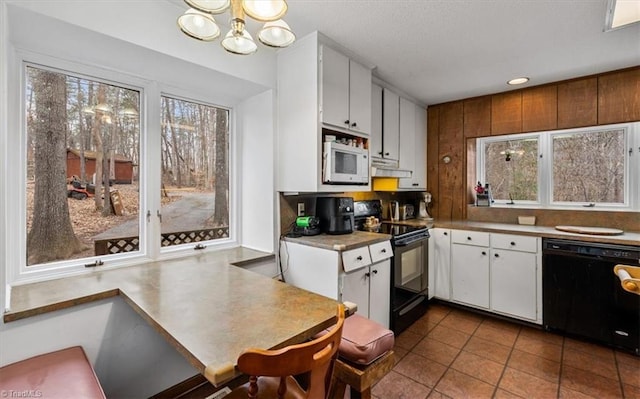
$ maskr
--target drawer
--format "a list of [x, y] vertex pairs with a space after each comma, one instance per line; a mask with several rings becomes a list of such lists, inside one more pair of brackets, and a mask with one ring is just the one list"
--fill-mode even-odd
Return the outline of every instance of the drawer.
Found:
[[383, 260], [390, 258], [394, 255], [392, 250], [390, 240], [382, 242], [370, 245], [369, 247], [372, 263], [376, 263]]
[[525, 236], [506, 234], [491, 233], [491, 245], [493, 249], [503, 249], [534, 253], [538, 252], [538, 238], [531, 236]]
[[452, 242], [454, 243], [471, 245], [478, 246], [489, 247], [489, 233], [477, 231], [452, 230]]
[[372, 263], [368, 245], [354, 249], [342, 252], [342, 258], [343, 268], [345, 272], [347, 272], [358, 269], [363, 267], [368, 266]]

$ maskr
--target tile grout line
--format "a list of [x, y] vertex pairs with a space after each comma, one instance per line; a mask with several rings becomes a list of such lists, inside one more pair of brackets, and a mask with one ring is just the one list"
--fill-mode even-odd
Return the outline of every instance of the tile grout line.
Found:
[[[512, 345], [508, 356], [503, 367], [503, 369], [500, 376], [497, 381], [496, 384], [492, 397], [496, 397], [496, 395], [503, 377], [506, 371], [507, 366], [515, 348], [515, 345], [522, 331], [522, 327], [518, 328], [518, 333]], [[505, 391], [509, 392], [515, 395], [520, 396], [520, 395], [514, 393], [505, 389]]]
[[564, 366], [564, 356], [566, 341], [563, 335], [562, 340], [561, 350], [560, 365], [560, 370], [558, 374], [558, 385], [556, 397], [560, 398], [562, 382], [562, 378]]

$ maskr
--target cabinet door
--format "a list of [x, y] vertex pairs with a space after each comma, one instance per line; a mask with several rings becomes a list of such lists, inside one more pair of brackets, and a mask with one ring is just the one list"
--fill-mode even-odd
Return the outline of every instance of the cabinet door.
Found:
[[[399, 138], [400, 136], [399, 168], [413, 171], [415, 164], [415, 137], [416, 133], [415, 120], [415, 105], [411, 102], [403, 98], [400, 98], [400, 116], [399, 121], [400, 129]], [[399, 179], [398, 184], [398, 188], [412, 188], [413, 176], [410, 178]]]
[[349, 59], [345, 56], [326, 46], [322, 46], [322, 101], [321, 105], [322, 109], [322, 122], [328, 124], [348, 129], [349, 121]]
[[536, 280], [537, 282], [536, 265], [537, 261], [535, 253], [520, 252], [505, 250], [492, 250], [491, 259], [491, 304], [492, 310], [531, 320], [536, 320], [537, 313]]
[[390, 259], [373, 264], [370, 268], [371, 272], [369, 298], [369, 318], [381, 324], [389, 329], [390, 313], [390, 297], [391, 287], [390, 278], [391, 274], [390, 265]]
[[383, 91], [383, 150], [384, 152], [383, 157], [388, 159], [397, 160], [399, 159], [399, 96], [393, 92], [385, 88]]
[[371, 134], [371, 71], [365, 67], [350, 59], [349, 66], [349, 118], [350, 122], [349, 129], [367, 135]]
[[488, 248], [468, 245], [456, 244], [451, 245], [451, 268], [452, 290], [452, 299], [461, 302], [478, 307], [489, 309], [489, 259]]
[[371, 106], [371, 135], [369, 143], [371, 151], [370, 154], [374, 157], [383, 157], [383, 128], [382, 124], [383, 118], [382, 119], [383, 102], [383, 90], [381, 86], [374, 84], [373, 83], [371, 91], [372, 95]]
[[450, 230], [436, 228], [438, 229], [433, 229], [432, 239], [434, 242], [434, 283], [433, 285], [434, 293], [436, 297], [447, 301], [451, 299], [450, 280], [451, 245], [451, 235]]
[[342, 302], [349, 301], [357, 304], [358, 309], [356, 313], [364, 317], [369, 318], [369, 303], [370, 267], [366, 267], [342, 275], [342, 281], [341, 298]]
[[415, 116], [415, 137], [414, 148], [415, 152], [414, 165], [412, 177], [412, 189], [417, 190], [426, 190], [427, 186], [427, 131], [426, 110], [420, 106], [416, 105]]

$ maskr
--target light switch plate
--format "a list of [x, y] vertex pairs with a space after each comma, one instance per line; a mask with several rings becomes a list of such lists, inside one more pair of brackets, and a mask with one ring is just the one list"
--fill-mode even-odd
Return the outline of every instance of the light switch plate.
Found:
[[297, 204], [297, 216], [304, 216], [305, 214], [305, 204], [302, 202], [301, 202]]

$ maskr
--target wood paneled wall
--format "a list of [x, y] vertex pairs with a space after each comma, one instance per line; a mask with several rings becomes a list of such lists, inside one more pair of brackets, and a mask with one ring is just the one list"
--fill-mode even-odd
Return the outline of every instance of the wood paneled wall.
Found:
[[[440, 104], [428, 107], [427, 179], [428, 190], [433, 195], [433, 216], [440, 221], [467, 219], [467, 205], [473, 202], [473, 187], [475, 183], [475, 138], [489, 136], [561, 129], [636, 121], [640, 121], [640, 66], [549, 84]], [[445, 157], [450, 159], [449, 163], [444, 162]]]

